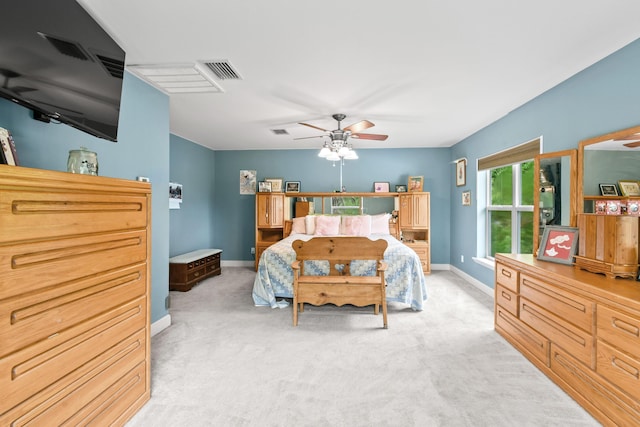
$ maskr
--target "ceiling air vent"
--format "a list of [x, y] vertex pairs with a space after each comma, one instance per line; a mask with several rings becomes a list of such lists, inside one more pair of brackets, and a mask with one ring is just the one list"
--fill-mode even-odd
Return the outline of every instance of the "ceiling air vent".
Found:
[[67, 41], [57, 37], [40, 32], [37, 33], [46, 40], [50, 42], [56, 49], [56, 50], [62, 54], [82, 60], [89, 60], [90, 58], [86, 53], [82, 47], [76, 42]]
[[213, 60], [211, 61], [202, 61], [203, 64], [210, 69], [217, 78], [221, 80], [238, 80], [242, 79], [238, 72], [236, 71], [228, 60]]
[[289, 134], [287, 130], [285, 129], [272, 129], [272, 132], [276, 135], [287, 135]]
[[214, 77], [200, 64], [156, 64], [144, 65], [131, 65], [126, 67], [131, 71], [160, 89], [168, 93], [196, 93], [215, 92], [220, 93], [224, 91], [217, 83], [213, 81]]

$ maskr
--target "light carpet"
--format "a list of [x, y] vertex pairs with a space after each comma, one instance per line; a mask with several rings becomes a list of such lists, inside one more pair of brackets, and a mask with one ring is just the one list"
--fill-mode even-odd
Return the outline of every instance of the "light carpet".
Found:
[[389, 330], [382, 329], [382, 317], [374, 315], [371, 307], [307, 306], [300, 315], [298, 327], [292, 327], [292, 308], [276, 309], [253, 306], [251, 292], [255, 273], [251, 268], [223, 268], [222, 275], [207, 279], [186, 293], [171, 292], [171, 326], [152, 339], [152, 398], [127, 426], [444, 426], [599, 426], [592, 417], [493, 330], [493, 299], [449, 271], [437, 271], [427, 276], [428, 299], [423, 312], [416, 312], [404, 304], [389, 303]]

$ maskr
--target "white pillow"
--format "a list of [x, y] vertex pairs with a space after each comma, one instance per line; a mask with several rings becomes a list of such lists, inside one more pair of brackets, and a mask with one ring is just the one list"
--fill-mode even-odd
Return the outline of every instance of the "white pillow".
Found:
[[316, 234], [315, 233], [316, 216], [311, 215], [307, 215], [306, 217], [305, 215], [305, 234], [310, 235]]
[[389, 220], [392, 214], [386, 213], [380, 214], [371, 216], [371, 234], [390, 234], [389, 225]]
[[361, 236], [369, 236], [371, 233], [371, 217], [368, 215], [357, 215], [355, 216], [342, 216], [340, 234], [344, 235]]
[[327, 216], [324, 215], [316, 217], [315, 231], [314, 234], [316, 236], [335, 236], [340, 234], [340, 216]]
[[296, 218], [293, 218], [293, 222], [291, 232], [291, 234], [305, 234], [306, 230], [305, 217], [300, 217]]

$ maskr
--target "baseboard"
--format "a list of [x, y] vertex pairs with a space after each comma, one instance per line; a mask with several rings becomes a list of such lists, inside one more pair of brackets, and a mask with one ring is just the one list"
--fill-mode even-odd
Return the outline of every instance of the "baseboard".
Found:
[[450, 266], [451, 268], [450, 264], [431, 264], [431, 270], [445, 270], [447, 271], [451, 269]]
[[171, 325], [171, 318], [170, 314], [167, 314], [167, 315], [163, 317], [157, 321], [151, 324], [151, 329], [150, 333], [152, 337], [159, 333]]
[[253, 261], [242, 261], [230, 260], [228, 261], [221, 261], [221, 267], [249, 267], [253, 268], [255, 266], [255, 262]]
[[477, 288], [484, 293], [493, 298], [494, 298], [494, 290], [480, 281], [471, 276], [459, 269], [454, 266], [450, 265], [450, 270], [455, 274], [461, 277], [467, 281], [472, 285]]

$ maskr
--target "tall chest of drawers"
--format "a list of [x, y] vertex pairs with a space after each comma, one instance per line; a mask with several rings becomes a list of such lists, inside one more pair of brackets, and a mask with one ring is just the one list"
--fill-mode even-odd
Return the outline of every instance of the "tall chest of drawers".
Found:
[[149, 333], [150, 283], [150, 187], [148, 183], [0, 165], [0, 425], [60, 425], [67, 424], [123, 425], [150, 397]]
[[640, 425], [640, 282], [629, 280], [608, 278], [602, 275], [587, 272], [574, 267], [536, 260], [532, 255], [511, 255], [497, 254], [495, 277], [495, 329], [500, 334], [604, 425]]

